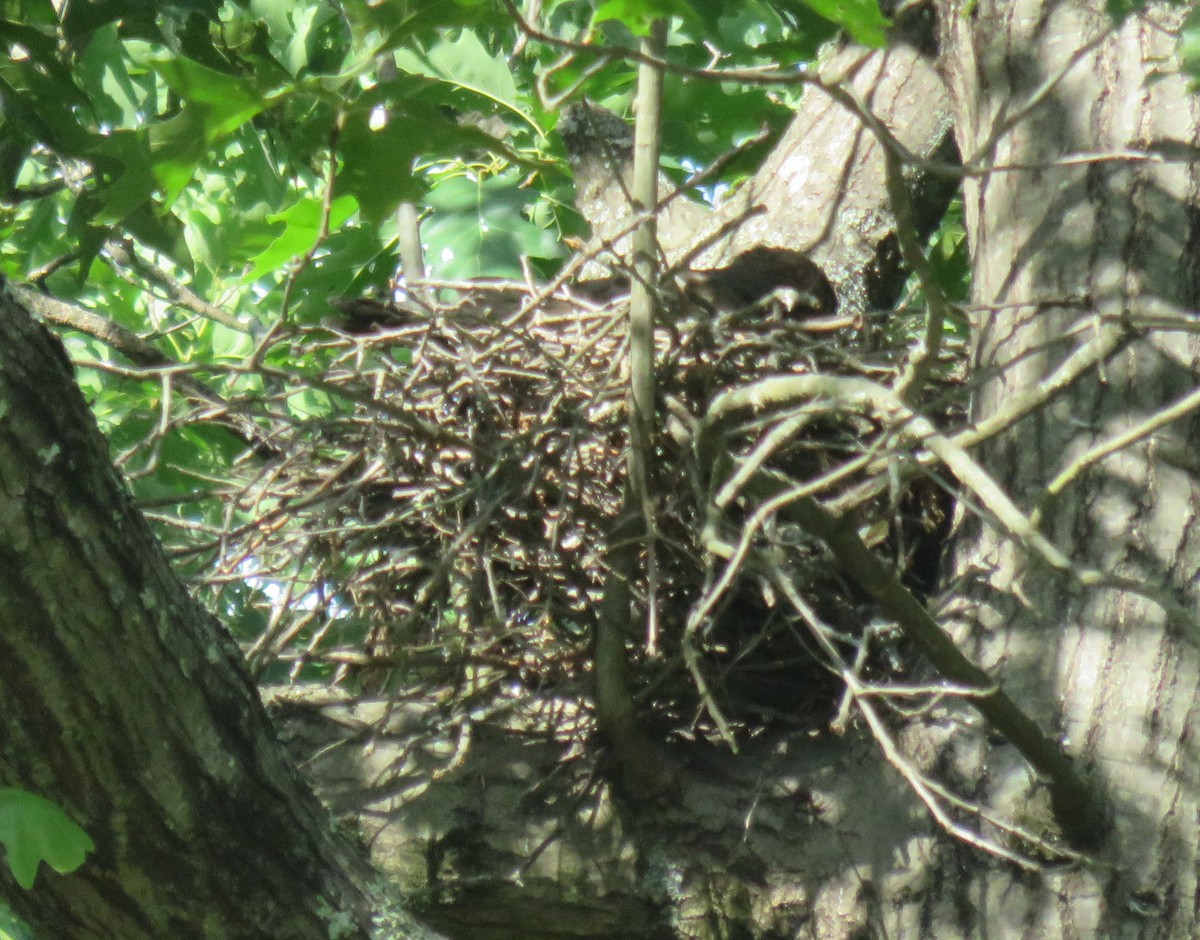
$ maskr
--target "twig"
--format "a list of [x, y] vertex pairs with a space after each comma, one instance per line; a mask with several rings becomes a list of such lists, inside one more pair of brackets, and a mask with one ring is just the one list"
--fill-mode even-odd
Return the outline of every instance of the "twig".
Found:
[[165, 290], [170, 301], [205, 318], [243, 333], [248, 331], [247, 326], [223, 309], [207, 302], [183, 283], [152, 262], [138, 255], [131, 245], [111, 239], [105, 243], [105, 250], [111, 260], [120, 265], [128, 268]]
[[[195, 368], [176, 363], [154, 346], [124, 327], [94, 312], [17, 284], [10, 284], [10, 289], [27, 308], [42, 320], [92, 336], [122, 354], [139, 368], [124, 373], [133, 378], [174, 375], [178, 388], [191, 398], [214, 409], [206, 417], [229, 416], [218, 420], [250, 447], [269, 446], [262, 430], [249, 418], [238, 415], [234, 407], [212, 388], [189, 374]], [[97, 365], [110, 366], [114, 364], [106, 363]]]
[[340, 137], [344, 115], [339, 113], [330, 131], [328, 162], [322, 200], [321, 221], [317, 237], [312, 245], [294, 265], [284, 284], [279, 313], [256, 345], [249, 358], [252, 368], [260, 365], [267, 351], [280, 336], [288, 322], [292, 295], [299, 277], [311, 262], [320, 246], [329, 236], [337, 166], [337, 143]]
[[1038, 526], [1059, 495], [1086, 470], [1108, 457], [1149, 436], [1158, 430], [1184, 417], [1200, 408], [1200, 390], [1196, 390], [1124, 432], [1112, 436], [1077, 457], [1048, 484], [1039, 505], [1030, 516], [1031, 524]]
[[1078, 848], [1092, 845], [1102, 834], [1103, 817], [1097, 796], [1056, 742], [1042, 733], [1033, 719], [1026, 715], [990, 676], [966, 658], [918, 600], [902, 585], [896, 573], [888, 568], [866, 547], [852, 527], [837, 519], [810, 497], [793, 503], [791, 512], [801, 525], [828, 547], [842, 569], [866, 591], [928, 659], [942, 677], [959, 686], [977, 689], [977, 697], [970, 700], [973, 707], [1018, 750], [1030, 765], [1048, 780], [1054, 814], [1069, 843]]
[[957, 439], [944, 436], [928, 419], [901, 403], [892, 391], [868, 379], [840, 376], [806, 375], [768, 378], [717, 396], [710, 405], [707, 424], [727, 420], [734, 411], [750, 408], [755, 410], [823, 400], [831, 411], [871, 411], [890, 424], [912, 446], [921, 446], [950, 469], [959, 483], [971, 491], [1002, 526], [1006, 532], [1052, 568], [1069, 575], [1083, 587], [1105, 587], [1131, 592], [1154, 602], [1195, 641], [1200, 641], [1189, 613], [1164, 586], [1148, 584], [1077, 565], [1043, 535], [988, 472], [970, 456]]
[[[828, 638], [829, 630], [795, 588], [791, 579], [776, 565], [772, 570], [773, 580], [780, 592], [808, 625], [813, 636], [834, 665], [888, 762], [905, 780], [939, 825], [954, 837], [983, 851], [1013, 863], [1028, 871], [1038, 871], [1041, 867], [1035, 860], [1007, 848], [960, 824], [949, 815], [942, 799], [949, 795], [917, 770], [903, 755], [869, 698], [856, 673], [845, 661], [836, 647]], [[1032, 833], [1028, 833], [1029, 840], [1059, 856], [1064, 852]], [[976, 688], [974, 698], [980, 694]], [[1017, 827], [1005, 826], [1011, 830]]]
[[951, 315], [951, 307], [917, 239], [917, 229], [911, 195], [904, 177], [904, 168], [892, 150], [885, 150], [885, 177], [895, 223], [895, 231], [903, 259], [919, 283], [926, 301], [925, 333], [910, 352], [907, 364], [898, 378], [895, 387], [900, 400], [911, 405], [916, 403], [940, 354], [945, 323]]

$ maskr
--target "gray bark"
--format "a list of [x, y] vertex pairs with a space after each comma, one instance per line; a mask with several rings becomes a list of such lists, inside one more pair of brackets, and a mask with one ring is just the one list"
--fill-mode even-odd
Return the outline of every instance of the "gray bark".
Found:
[[[857, 312], [890, 308], [903, 282], [895, 240], [895, 223], [886, 189], [883, 145], [849, 109], [813, 86], [777, 147], [748, 184], [719, 209], [707, 232], [744, 216], [746, 220], [702, 256], [702, 266], [719, 266], [756, 244], [804, 251], [823, 267], [839, 293], [843, 308]], [[835, 50], [821, 63], [820, 74], [829, 81], [841, 81], [854, 98], [875, 115], [907, 149], [922, 159], [954, 161], [950, 100], [933, 63], [915, 48], [901, 44], [885, 50], [868, 51], [854, 45]], [[926, 232], [940, 217], [955, 188], [954, 182], [914, 171], [920, 224]]]
[[0, 868], [0, 887], [7, 902], [44, 938], [158, 940], [166, 937], [291, 938], [367, 937], [371, 867], [332, 831], [326, 813], [285, 757], [233, 641], [186, 593], [116, 477], [105, 444], [72, 378], [63, 350], [4, 290], [0, 304], [0, 689], [4, 703], [0, 753], [0, 786], [23, 788], [56, 802], [91, 836], [97, 848], [79, 870], [62, 876], [43, 869], [32, 891], [19, 890], [5, 866]]
[[[1195, 743], [1199, 672], [1194, 614], [1171, 621], [1172, 603], [1194, 612], [1200, 555], [1197, 533], [1199, 423], [1190, 415], [1131, 444], [1082, 472], [1053, 502], [1046, 498], [1046, 484], [1090, 447], [1137, 425], [1194, 387], [1200, 358], [1189, 324], [1198, 299], [1195, 254], [1199, 173], [1194, 161], [1103, 159], [1085, 164], [1052, 165], [1073, 154], [1194, 153], [1199, 110], [1182, 77], [1149, 80], [1156, 70], [1169, 70], [1180, 13], [1156, 7], [1115, 31], [1100, 2], [943, 2], [943, 56], [955, 103], [959, 143], [966, 160], [998, 136], [986, 159], [1002, 168], [967, 181], [964, 195], [974, 266], [974, 354], [976, 423], [996, 420], [1021, 395], [1042, 385], [1071, 351], [1111, 330], [1121, 331], [1122, 351], [980, 449], [981, 458], [1022, 508], [1044, 510], [1042, 530], [1080, 568], [1122, 577], [1133, 585], [1084, 587], [1074, 574], [1052, 571], [994, 524], [970, 524], [957, 556], [963, 591], [958, 635], [1044, 725], [1056, 729], [1101, 790], [1113, 824], [1093, 862], [1030, 879], [975, 863], [945, 879], [899, 935], [1185, 937], [1198, 933]], [[1001, 748], [972, 748], [959, 740], [959, 772], [978, 786], [981, 797], [1011, 816], [1020, 816], [1032, 786], [1026, 771]], [[1179, 316], [1174, 330], [1145, 327], [1151, 312]]]

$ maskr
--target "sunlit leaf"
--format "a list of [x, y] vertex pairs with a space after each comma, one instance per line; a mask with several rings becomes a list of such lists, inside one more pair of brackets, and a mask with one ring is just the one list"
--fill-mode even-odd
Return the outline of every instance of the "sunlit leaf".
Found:
[[163, 177], [156, 175], [149, 136], [145, 131], [122, 130], [99, 139], [96, 143], [94, 157], [97, 168], [108, 182], [95, 194], [103, 207], [97, 220], [105, 224], [119, 222], [150, 197], [157, 187], [164, 184]]
[[149, 137], [152, 154], [152, 171], [157, 182], [163, 188], [168, 206], [189, 183], [208, 151], [206, 117], [201, 109], [188, 107], [169, 119], [149, 128]]
[[1189, 14], [1180, 32], [1176, 50], [1182, 70], [1191, 77], [1193, 84], [1200, 84], [1200, 6], [1196, 6]]
[[421, 124], [403, 116], [392, 117], [385, 126], [372, 127], [370, 113], [360, 113], [348, 119], [341, 136], [341, 150], [344, 155], [344, 164], [337, 183], [356, 196], [366, 217], [379, 222], [403, 200], [417, 197], [422, 191], [422, 183], [413, 175], [413, 162], [423, 146], [428, 146], [428, 138], [422, 136]]
[[27, 136], [64, 155], [79, 156], [86, 154], [91, 142], [89, 132], [81, 123], [75, 109], [86, 105], [86, 101], [71, 81], [25, 61], [0, 68], [0, 97], [4, 98], [4, 120], [14, 122], [23, 128]]
[[619, 20], [639, 35], [644, 35], [653, 20], [677, 16], [687, 19], [694, 19], [697, 11], [685, 0], [605, 0], [597, 7], [594, 17], [594, 22], [598, 23], [608, 20]]
[[273, 99], [248, 81], [216, 70], [181, 56], [157, 58], [152, 65], [172, 90], [194, 107], [194, 114], [201, 117], [198, 128], [203, 134], [203, 141], [210, 143], [231, 132], [267, 107]]
[[[270, 217], [270, 222], [283, 224], [283, 229], [266, 250], [254, 258], [253, 269], [242, 279], [248, 282], [276, 269], [289, 262], [305, 255], [317, 244], [321, 234], [325, 210], [323, 199], [316, 197], [304, 198], [284, 211]], [[330, 206], [328, 225], [331, 230], [340, 226], [359, 208], [353, 196], [345, 195], [333, 200]]]
[[427, 52], [400, 49], [396, 54], [397, 67], [410, 73], [436, 79], [501, 105], [519, 116], [537, 130], [537, 123], [522, 106], [521, 98], [511, 71], [502, 53], [490, 54], [474, 31], [463, 29], [455, 39], [444, 38], [435, 43]]
[[118, 128], [136, 128], [147, 118], [147, 103], [155, 84], [154, 76], [141, 75], [135, 78], [130, 71], [130, 61], [126, 53], [124, 42], [119, 38], [117, 24], [110, 24], [98, 30], [91, 38], [79, 63], [79, 75], [84, 87], [91, 89], [91, 109], [97, 121]]
[[452, 278], [487, 276], [511, 277], [520, 275], [521, 256], [558, 257], [563, 250], [553, 233], [534, 225], [525, 215], [527, 196], [518, 186], [519, 177], [512, 173], [479, 181], [466, 173], [442, 180], [429, 192], [428, 203], [436, 209], [422, 232], [429, 245], [429, 265], [441, 276]]
[[0, 788], [0, 841], [5, 847], [8, 864], [17, 883], [26, 889], [32, 888], [39, 865], [43, 861], [56, 871], [67, 874], [83, 864], [87, 854], [95, 847], [90, 837], [55, 804], [37, 795], [18, 789]]
[[886, 30], [890, 25], [889, 20], [881, 13], [877, 0], [802, 0], [805, 4], [815, 12], [832, 22], [845, 28], [856, 41], [864, 45], [875, 47], [883, 47], [886, 43]]
[[4, 904], [0, 901], [0, 940], [35, 940], [31, 930], [12, 913]]
[[298, 323], [318, 323], [332, 314], [329, 298], [377, 295], [385, 290], [396, 270], [397, 262], [394, 239], [382, 244], [380, 227], [366, 223], [344, 225], [324, 243], [320, 254], [297, 275], [293, 291], [292, 316]]

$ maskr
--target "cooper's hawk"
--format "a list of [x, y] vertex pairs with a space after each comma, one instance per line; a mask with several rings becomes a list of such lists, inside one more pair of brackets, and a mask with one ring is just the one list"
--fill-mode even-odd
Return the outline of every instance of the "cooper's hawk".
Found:
[[[591, 227], [594, 246], [611, 245], [618, 277], [629, 245], [628, 226], [636, 211], [631, 197], [633, 130], [626, 121], [610, 111], [586, 102], [569, 107], [558, 125], [574, 169], [577, 208]], [[759, 245], [741, 253], [721, 268], [677, 271], [677, 286], [684, 299], [715, 313], [728, 313], [751, 308], [769, 300], [789, 316], [802, 317], [835, 312], [838, 304], [833, 290], [821, 269], [803, 253], [785, 248]], [[710, 214], [709, 208], [680, 195], [668, 204], [658, 218], [658, 240], [668, 266], [674, 265], [692, 249]], [[584, 268], [583, 277], [590, 280], [612, 275], [612, 269], [595, 262]], [[660, 173], [660, 199], [675, 189], [669, 178]]]

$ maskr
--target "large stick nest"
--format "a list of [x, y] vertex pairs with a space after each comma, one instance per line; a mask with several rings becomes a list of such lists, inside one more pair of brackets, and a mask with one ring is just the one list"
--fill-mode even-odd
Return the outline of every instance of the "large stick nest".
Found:
[[[480, 681], [586, 694], [588, 648], [626, 479], [628, 354], [626, 282], [620, 277], [543, 291], [516, 285], [476, 285], [443, 303], [344, 301], [325, 324], [298, 332], [292, 341], [299, 359], [327, 364], [315, 385], [334, 405], [334, 416], [274, 427], [272, 445], [279, 456], [246, 481], [236, 499], [255, 521], [223, 535], [221, 571], [245, 571], [248, 564], [277, 587], [267, 626], [250, 653], [256, 668], [382, 687], [478, 688]], [[650, 484], [656, 533], [644, 546], [629, 647], [639, 651], [651, 606], [660, 625], [663, 656], [642, 662], [635, 678], [673, 727], [693, 722], [703, 710], [680, 656], [686, 626], [726, 565], [711, 552], [713, 538], [736, 541], [761, 499], [790, 482], [812, 481], [880, 445], [886, 431], [871, 415], [817, 410], [798, 418], [804, 427], [764, 461], [740, 496], [718, 510], [713, 498], [782, 416], [754, 413], [715, 436], [697, 434], [715, 397], [766, 376], [831, 374], [887, 381], [896, 371], [904, 337], [888, 349], [876, 329], [872, 350], [863, 345], [863, 323], [837, 317], [828, 283], [804, 256], [763, 250], [719, 272], [691, 272], [663, 292], [657, 342], [658, 420]], [[833, 683], [799, 628], [749, 570], [742, 571], [695, 632], [710, 685], [733, 716], [772, 714], [815, 725], [828, 721]], [[867, 619], [861, 597], [825, 561], [821, 550], [782, 515], [770, 514], [753, 532], [754, 548], [783, 557], [796, 584], [846, 637], [861, 636]], [[904, 566], [937, 560], [930, 546], [943, 516], [935, 488], [884, 490], [860, 505], [860, 529]], [[865, 479], [860, 472], [824, 492], [844, 492]]]

